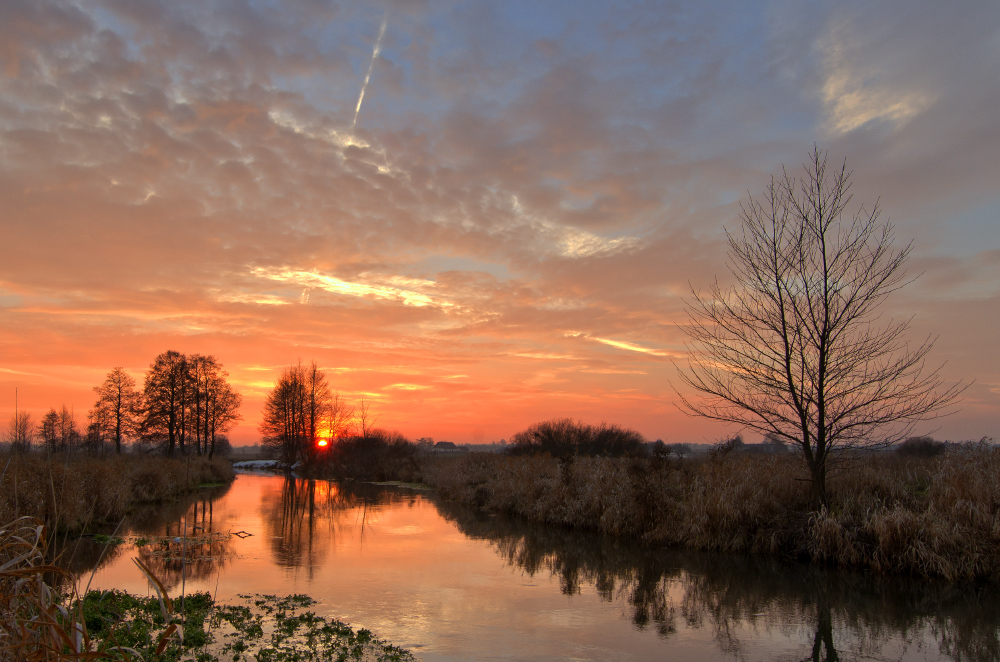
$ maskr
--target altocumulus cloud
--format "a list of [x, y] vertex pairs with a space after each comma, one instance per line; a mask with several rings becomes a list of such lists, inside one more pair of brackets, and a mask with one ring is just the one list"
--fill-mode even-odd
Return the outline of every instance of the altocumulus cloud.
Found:
[[414, 436], [503, 436], [541, 417], [572, 416], [632, 424], [651, 437], [713, 438], [718, 431], [680, 417], [671, 404], [671, 358], [682, 354], [683, 293], [724, 275], [724, 229], [737, 227], [740, 200], [786, 166], [794, 170], [814, 141], [854, 168], [857, 199], [881, 202], [903, 240], [915, 239], [914, 269], [925, 273], [893, 303], [892, 314], [916, 316], [916, 331], [940, 335], [936, 350], [950, 375], [976, 379], [962, 414], [943, 423], [943, 436], [983, 436], [997, 416], [998, 351], [989, 340], [999, 323], [1000, 125], [1000, 19], [992, 0], [948, 8], [932, 2], [838, 3], [807, 9], [788, 2], [542, 3], [321, 3], [284, 0], [246, 5], [210, 1], [10, 0], [0, 6], [0, 288], [0, 393], [19, 388], [23, 404], [38, 410], [66, 402], [85, 412], [93, 385], [115, 364], [139, 374], [165, 348], [217, 354], [248, 393], [242, 439], [251, 440], [264, 383], [260, 369], [316, 357], [347, 397], [377, 397], [383, 422]]

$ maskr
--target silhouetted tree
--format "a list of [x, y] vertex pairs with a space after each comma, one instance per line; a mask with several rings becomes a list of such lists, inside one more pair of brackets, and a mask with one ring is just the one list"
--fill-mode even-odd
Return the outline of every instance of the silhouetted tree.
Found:
[[834, 450], [896, 441], [906, 437], [915, 421], [939, 415], [961, 394], [960, 384], [945, 388], [937, 370], [924, 374], [925, 360], [933, 344], [930, 339], [914, 347], [907, 343], [908, 322], [880, 324], [879, 307], [886, 297], [908, 282], [903, 267], [912, 247], [893, 250], [892, 225], [880, 222], [877, 202], [870, 212], [861, 207], [844, 218], [852, 197], [847, 165], [828, 173], [826, 155], [814, 147], [801, 180], [787, 175], [773, 180], [762, 198], [751, 198], [742, 207], [742, 233], [728, 234], [729, 267], [735, 279], [734, 288], [724, 290], [717, 280], [706, 296], [695, 292], [689, 307], [689, 368], [680, 372], [684, 382], [705, 397], [697, 403], [680, 394], [683, 409], [691, 414], [743, 426], [797, 445], [805, 458], [817, 506], [827, 506], [826, 482], [828, 461]]
[[213, 455], [216, 436], [230, 431], [241, 418], [239, 410], [243, 398], [228, 382], [228, 374], [215, 356], [192, 355], [188, 356], [174, 351], [168, 351], [157, 356], [147, 373], [143, 393], [145, 404], [142, 434], [145, 439], [165, 442], [168, 454], [173, 454], [175, 447], [183, 454], [188, 452], [187, 441], [193, 440], [195, 453]]
[[8, 427], [7, 440], [10, 445], [11, 451], [17, 453], [29, 452], [34, 438], [35, 432], [30, 413], [24, 411], [16, 410], [9, 422]]
[[242, 417], [239, 411], [242, 401], [242, 396], [232, 388], [226, 380], [227, 373], [220, 368], [217, 374], [208, 383], [205, 395], [205, 433], [204, 437], [209, 459], [215, 456], [217, 442], [224, 439], [227, 448], [229, 441], [225, 434], [229, 432]]
[[229, 375], [214, 356], [193, 355], [188, 357], [187, 362], [191, 383], [190, 395], [188, 409], [189, 434], [194, 436], [195, 448], [198, 455], [205, 453], [211, 458], [214, 454], [214, 446], [217, 436], [229, 431], [242, 418], [238, 412], [242, 399], [239, 393], [235, 392], [227, 380]]
[[186, 406], [189, 399], [191, 384], [191, 378], [185, 355], [169, 349], [157, 356], [146, 375], [143, 391], [144, 413], [141, 429], [144, 437], [166, 442], [166, 453], [172, 456], [176, 446], [180, 441], [182, 453], [186, 419]]
[[65, 452], [78, 445], [81, 439], [77, 427], [74, 413], [64, 405], [60, 410], [50, 409], [42, 418], [38, 428], [38, 435], [48, 452]]
[[323, 432], [324, 437], [331, 443], [352, 434], [354, 426], [354, 408], [348, 405], [341, 397], [339, 393], [334, 392], [331, 397]]
[[[300, 460], [307, 464], [313, 464], [317, 456], [317, 442], [323, 432], [337, 427], [336, 419], [343, 416], [343, 405], [330, 389], [323, 373], [313, 361], [308, 367], [301, 364], [285, 368], [266, 399], [260, 429], [263, 444], [279, 451], [282, 461], [290, 464]], [[337, 410], [333, 410], [336, 402]]]
[[[104, 382], [93, 389], [99, 397], [90, 416], [95, 440], [111, 439], [115, 442], [116, 453], [120, 454], [123, 441], [134, 438], [139, 428], [142, 410], [142, 395], [137, 391], [135, 380], [121, 367], [115, 367], [108, 374]], [[92, 436], [88, 429], [88, 437]]]
[[372, 412], [371, 401], [362, 397], [358, 406], [356, 418], [357, 428], [358, 434], [363, 438], [368, 438], [372, 433], [379, 417], [378, 413]]

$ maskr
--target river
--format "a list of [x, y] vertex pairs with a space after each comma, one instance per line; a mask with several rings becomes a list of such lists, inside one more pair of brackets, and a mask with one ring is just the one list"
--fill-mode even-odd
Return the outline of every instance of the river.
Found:
[[484, 514], [438, 500], [432, 492], [389, 486], [313, 481], [270, 475], [240, 474], [231, 486], [205, 490], [187, 500], [136, 515], [117, 532], [128, 542], [110, 547], [91, 539], [70, 547], [64, 558], [94, 588], [118, 588], [145, 595], [150, 587], [131, 560], [136, 555], [152, 567], [173, 595], [207, 590], [223, 601], [247, 593], [278, 594], [306, 593], [319, 602], [313, 609], [409, 649], [426, 662], [450, 660], [895, 660], [1000, 660], [1000, 599], [993, 587], [946, 584], [841, 572], [768, 560], [652, 548], [587, 532], [555, 529]]

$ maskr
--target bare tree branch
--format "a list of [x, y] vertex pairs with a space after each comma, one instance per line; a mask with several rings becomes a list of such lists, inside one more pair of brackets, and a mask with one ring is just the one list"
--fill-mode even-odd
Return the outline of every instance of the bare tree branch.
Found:
[[693, 290], [688, 306], [689, 365], [680, 371], [683, 382], [703, 396], [697, 403], [680, 394], [681, 409], [693, 415], [733, 423], [797, 444], [806, 460], [818, 506], [827, 505], [825, 480], [832, 452], [849, 448], [893, 443], [907, 436], [917, 421], [949, 414], [966, 384], [945, 385], [939, 369], [925, 371], [932, 337], [913, 347], [908, 340], [909, 321], [883, 323], [879, 309], [888, 296], [910, 282], [904, 269], [912, 245], [894, 248], [891, 223], [879, 221], [881, 211], [877, 202], [870, 211], [861, 206], [849, 216], [851, 176], [844, 163], [838, 170], [828, 170], [826, 154], [814, 147], [800, 180], [786, 173], [772, 180], [761, 198], [750, 197], [741, 207], [742, 232], [728, 233], [729, 253], [727, 265], [736, 282], [731, 289], [723, 289], [717, 280], [704, 295]]

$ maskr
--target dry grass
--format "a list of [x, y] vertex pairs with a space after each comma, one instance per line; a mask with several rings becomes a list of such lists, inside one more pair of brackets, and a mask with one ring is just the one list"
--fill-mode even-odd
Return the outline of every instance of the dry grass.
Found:
[[696, 549], [802, 558], [835, 566], [868, 568], [881, 573], [898, 573], [958, 580], [983, 579], [1000, 580], [1000, 450], [982, 445], [954, 448], [936, 458], [907, 458], [889, 454], [845, 458], [829, 482], [830, 511], [813, 512], [802, 460], [796, 457], [735, 455], [699, 460], [580, 458], [574, 460], [477, 454], [455, 459], [431, 458], [423, 465], [424, 481], [436, 486], [443, 496], [488, 510], [516, 514], [538, 522], [601, 530], [607, 533], [638, 538], [650, 543], [686, 546]]
[[101, 459], [81, 457], [26, 455], [0, 456], [0, 522], [6, 522], [22, 516], [36, 517], [52, 529], [77, 531], [92, 523], [119, 521], [138, 502], [163, 501], [204, 484], [230, 482], [234, 476], [231, 467], [225, 460], [217, 459], [210, 461], [204, 458], [174, 459], [128, 455]]
[[64, 571], [45, 563], [47, 538], [44, 526], [35, 518], [19, 518], [0, 528], [0, 662], [25, 662], [33, 660], [73, 660], [86, 659], [90, 644], [82, 618], [64, 607], [62, 596], [52, 589], [46, 581], [46, 575], [65, 575]]

